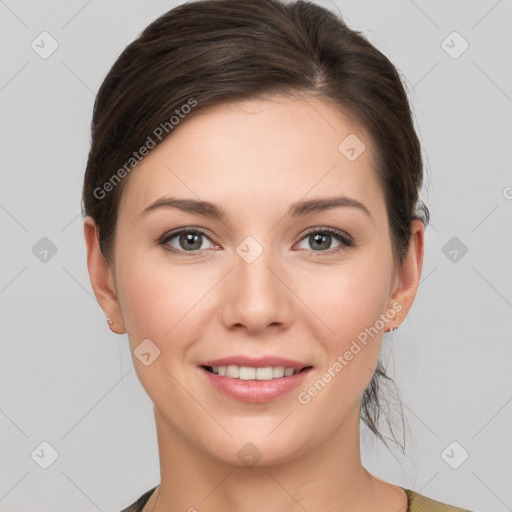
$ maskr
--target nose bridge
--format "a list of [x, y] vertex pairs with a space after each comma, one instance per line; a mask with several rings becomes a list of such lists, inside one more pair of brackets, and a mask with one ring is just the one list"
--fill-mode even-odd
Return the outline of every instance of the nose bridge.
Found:
[[267, 237], [265, 245], [254, 237], [248, 235], [236, 248], [236, 254], [234, 254], [233, 269], [230, 273], [229, 284], [229, 289], [223, 305], [222, 318], [226, 327], [245, 326], [248, 331], [255, 332], [268, 326], [287, 325], [291, 317], [291, 305], [287, 296], [285, 287], [275, 275], [277, 265], [271, 247], [267, 246], [270, 241]]

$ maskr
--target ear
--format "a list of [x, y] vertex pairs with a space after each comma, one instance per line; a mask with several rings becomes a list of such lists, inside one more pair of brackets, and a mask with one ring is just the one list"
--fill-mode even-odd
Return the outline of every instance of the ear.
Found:
[[424, 252], [424, 223], [420, 220], [413, 220], [411, 224], [411, 236], [409, 248], [405, 259], [398, 271], [395, 288], [390, 300], [390, 304], [397, 303], [401, 305], [401, 309], [396, 315], [396, 326], [400, 325], [405, 319], [415, 299], [422, 271]]
[[90, 280], [95, 296], [106, 317], [113, 321], [110, 325], [111, 329], [118, 334], [124, 334], [126, 331], [123, 320], [121, 308], [116, 294], [114, 274], [113, 270], [104, 258], [99, 246], [97, 226], [91, 217], [86, 217], [84, 224], [84, 234], [87, 251], [87, 263]]

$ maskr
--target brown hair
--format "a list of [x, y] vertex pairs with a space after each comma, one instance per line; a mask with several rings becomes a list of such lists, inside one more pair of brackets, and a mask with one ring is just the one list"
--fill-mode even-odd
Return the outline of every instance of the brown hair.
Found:
[[[187, 113], [224, 102], [276, 94], [309, 93], [332, 103], [366, 129], [376, 148], [376, 172], [385, 196], [394, 260], [399, 266], [405, 258], [411, 237], [410, 222], [418, 217], [427, 225], [429, 221], [428, 208], [418, 199], [423, 177], [421, 149], [414, 125], [406, 93], [398, 73], [393, 64], [362, 35], [348, 27], [340, 16], [308, 1], [284, 2], [280, 0], [200, 0], [182, 4], [156, 19], [122, 52], [103, 82], [96, 97], [92, 122], [92, 140], [83, 185], [82, 212], [94, 219], [98, 228], [100, 249], [107, 261], [112, 261], [118, 208], [123, 189], [144, 148], [152, 147], [169, 135], [177, 124], [186, 121]], [[371, 382], [361, 400], [361, 417], [371, 431], [387, 445], [377, 428], [381, 408], [378, 390], [381, 377], [389, 380], [379, 362]]]

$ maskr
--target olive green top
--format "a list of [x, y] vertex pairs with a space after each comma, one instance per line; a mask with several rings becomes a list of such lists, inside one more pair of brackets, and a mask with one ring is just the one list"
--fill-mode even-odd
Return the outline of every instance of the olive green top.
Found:
[[[407, 489], [404, 489], [408, 499], [408, 503], [407, 512], [469, 512], [471, 511], [454, 506], [442, 503], [429, 498]], [[156, 488], [155, 486], [141, 496], [131, 505], [120, 512], [141, 512], [144, 506], [148, 501], [151, 495]]]

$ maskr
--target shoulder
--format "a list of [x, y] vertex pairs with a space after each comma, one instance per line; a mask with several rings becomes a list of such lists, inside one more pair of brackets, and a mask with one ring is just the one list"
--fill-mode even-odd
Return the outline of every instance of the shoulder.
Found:
[[156, 485], [155, 487], [151, 489], [146, 492], [141, 496], [133, 503], [126, 508], [121, 511], [122, 512], [141, 512], [144, 506], [148, 501], [151, 495], [154, 491], [156, 489]]
[[409, 504], [407, 512], [471, 512], [466, 509], [461, 508], [451, 505], [445, 504], [419, 494], [413, 491], [406, 489], [404, 489], [407, 495]]

